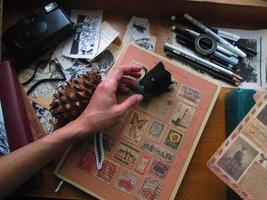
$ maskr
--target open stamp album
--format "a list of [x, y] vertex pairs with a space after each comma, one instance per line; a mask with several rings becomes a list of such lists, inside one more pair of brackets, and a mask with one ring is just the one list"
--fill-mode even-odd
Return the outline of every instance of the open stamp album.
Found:
[[208, 167], [220, 178], [244, 199], [249, 200], [267, 200], [267, 92], [266, 90], [250, 111], [239, 124], [227, 139], [208, 162]]
[[93, 147], [93, 139], [89, 138], [81, 144], [74, 146], [67, 151], [60, 162], [55, 171], [56, 175], [63, 180], [100, 199], [140, 199], [144, 200], [163, 199], [174, 199], [178, 189], [203, 130], [219, 93], [220, 87], [217, 83], [203, 78], [197, 74], [154, 53], [149, 52], [130, 43], [124, 50], [114, 68], [119, 65], [124, 64], [140, 65], [144, 68], [150, 69], [162, 61], [165, 67], [172, 75], [172, 80], [174, 83], [170, 91], [147, 102], [143, 102], [132, 110], [128, 111], [115, 125], [105, 132], [104, 137], [105, 158], [102, 169], [96, 170], [95, 157]]

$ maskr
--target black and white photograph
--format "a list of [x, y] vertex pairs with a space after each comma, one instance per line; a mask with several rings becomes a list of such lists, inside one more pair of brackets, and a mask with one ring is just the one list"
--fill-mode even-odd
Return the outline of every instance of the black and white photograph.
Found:
[[76, 31], [73, 37], [66, 45], [63, 52], [63, 55], [68, 57], [75, 58], [80, 58], [91, 59], [95, 57], [98, 50], [100, 36], [102, 24], [103, 11], [92, 11], [76, 10], [72, 10], [71, 15], [71, 17], [72, 21], [76, 23]]
[[139, 17], [133, 16], [130, 21], [128, 25], [127, 24], [127, 29], [129, 32], [131, 36], [135, 41], [146, 38], [149, 39], [150, 37], [150, 25], [148, 19]]
[[237, 181], [256, 157], [258, 153], [255, 149], [244, 140], [240, 137], [238, 137], [231, 145], [231, 146], [224, 154], [219, 160], [217, 164], [231, 177], [235, 180]]
[[266, 118], [267, 114], [267, 105], [265, 105], [263, 109], [261, 111], [257, 116], [256, 118], [267, 127], [267, 116]]
[[[257, 70], [258, 72], [257, 65], [260, 63], [257, 63], [257, 56], [253, 56], [247, 55], [247, 57], [243, 59], [240, 59], [240, 60], [236, 68], [237, 68], [236, 73], [242, 77], [244, 82], [251, 83], [257, 83], [260, 78], [258, 75]], [[240, 44], [241, 44], [254, 50], [257, 51], [257, 46], [258, 44], [256, 39], [241, 39], [239, 40]]]

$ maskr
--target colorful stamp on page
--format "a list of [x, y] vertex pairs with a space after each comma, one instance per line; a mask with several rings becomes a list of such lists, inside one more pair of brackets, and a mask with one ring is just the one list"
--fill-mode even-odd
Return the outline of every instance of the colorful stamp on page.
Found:
[[178, 89], [178, 93], [177, 97], [178, 99], [187, 103], [192, 106], [197, 106], [201, 99], [202, 94], [201, 93], [201, 92], [186, 85], [182, 84], [179, 90]]
[[139, 113], [135, 112], [134, 112], [132, 116], [130, 118], [126, 126], [123, 131], [122, 136], [126, 139], [135, 144], [139, 143], [139, 142], [141, 138], [144, 133], [145, 129], [148, 124], [148, 122], [149, 120], [143, 115]]
[[159, 194], [162, 187], [160, 182], [156, 179], [151, 177], [146, 177], [141, 187], [138, 192], [137, 196], [136, 197], [137, 200], [156, 200]]
[[96, 173], [96, 177], [97, 177], [104, 182], [110, 184], [119, 166], [119, 165], [116, 164], [110, 161], [105, 159], [103, 163], [103, 165], [101, 169]]
[[158, 158], [162, 159], [167, 162], [170, 163], [173, 161], [174, 157], [174, 153], [173, 153], [170, 151], [156, 144], [155, 144], [149, 140], [145, 140], [142, 146], [142, 149], [147, 152], [157, 157]]
[[153, 121], [150, 127], [148, 132], [149, 136], [151, 136], [157, 140], [158, 142], [161, 139], [164, 128], [164, 124], [161, 123], [157, 121]]
[[129, 171], [124, 170], [119, 176], [116, 182], [115, 187], [124, 192], [130, 194], [132, 193], [136, 185], [138, 180], [138, 176], [135, 174]]
[[179, 102], [178, 102], [176, 107], [176, 111], [174, 115], [172, 116], [171, 120], [172, 124], [176, 126], [178, 130], [184, 133], [187, 129], [193, 117], [195, 110], [195, 109], [183, 103]]
[[125, 143], [121, 142], [118, 146], [117, 148], [114, 156], [114, 160], [116, 160], [123, 164], [127, 165], [128, 166], [133, 167], [133, 166], [137, 160], [139, 156], [140, 152], [140, 151], [129, 145]]
[[183, 135], [180, 133], [172, 129], [169, 130], [164, 142], [165, 145], [173, 149], [177, 150], [178, 147], [181, 142]]
[[139, 158], [136, 165], [135, 170], [136, 171], [142, 174], [144, 174], [145, 171], [148, 165], [151, 158], [151, 157], [148, 156], [144, 154], [142, 154]]
[[91, 151], [93, 150], [86, 148], [80, 159], [78, 164], [78, 168], [88, 173], [90, 173], [93, 169], [95, 166], [96, 160], [94, 151]]
[[149, 172], [156, 175], [161, 178], [165, 178], [166, 174], [167, 176], [168, 171], [170, 168], [171, 167], [167, 164], [161, 161], [154, 159], [154, 160], [150, 168]]

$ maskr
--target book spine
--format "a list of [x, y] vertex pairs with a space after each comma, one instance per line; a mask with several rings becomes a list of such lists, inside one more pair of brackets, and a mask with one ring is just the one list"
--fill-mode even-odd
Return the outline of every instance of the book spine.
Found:
[[8, 61], [5, 61], [0, 64], [0, 97], [3, 111], [3, 115], [6, 129], [9, 146], [11, 151], [13, 151], [33, 141], [31, 129], [28, 120], [25, 105], [23, 99], [21, 88], [19, 81], [12, 67]]

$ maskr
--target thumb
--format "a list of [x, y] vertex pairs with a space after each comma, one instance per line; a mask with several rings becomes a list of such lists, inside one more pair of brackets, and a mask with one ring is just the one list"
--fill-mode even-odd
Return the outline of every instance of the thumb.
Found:
[[143, 100], [143, 96], [139, 94], [135, 94], [137, 95], [133, 95], [129, 97], [124, 101], [120, 104], [119, 104], [116, 106], [119, 112], [119, 113], [123, 113], [125, 112], [130, 108], [139, 103]]

